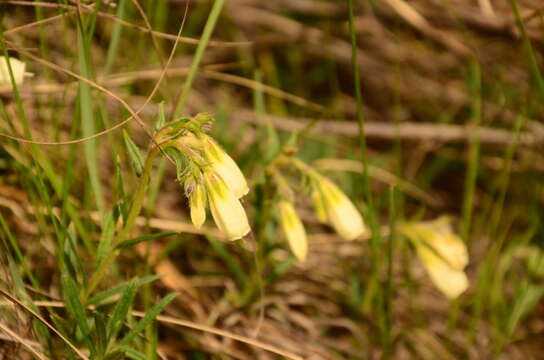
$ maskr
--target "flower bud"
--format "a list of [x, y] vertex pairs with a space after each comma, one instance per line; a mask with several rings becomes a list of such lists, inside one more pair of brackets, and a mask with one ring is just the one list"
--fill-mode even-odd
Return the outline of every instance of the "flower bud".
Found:
[[279, 204], [280, 220], [282, 227], [292, 252], [299, 261], [304, 261], [307, 255], [308, 250], [308, 246], [306, 234], [304, 227], [293, 206], [289, 201], [281, 201]]
[[[24, 79], [25, 73], [26, 64], [18, 59], [13, 58], [9, 58], [9, 65], [11, 65], [11, 68], [16, 85], [22, 84]], [[0, 85], [11, 85], [11, 79], [8, 65], [8, 61], [6, 57], [0, 55]]]
[[244, 209], [239, 201], [232, 191], [218, 174], [214, 172], [207, 172], [205, 175], [205, 183], [212, 216], [219, 230], [226, 235], [229, 240], [234, 240], [239, 239], [248, 234], [250, 230], [247, 216]]
[[217, 144], [209, 137], [204, 135], [203, 139], [204, 147], [204, 154], [206, 158], [210, 163], [213, 170], [221, 177], [237, 198], [241, 198], [249, 192], [249, 188], [242, 172], [232, 158]]
[[[206, 219], [206, 193], [203, 184], [199, 183], [192, 183], [186, 187], [186, 194], [189, 198], [190, 212], [191, 220], [194, 226], [198, 229], [200, 229]], [[187, 191], [190, 185], [190, 193]]]
[[320, 222], [324, 223], [327, 222], [327, 213], [324, 201], [324, 199], [321, 193], [318, 189], [315, 189], [311, 191], [311, 198], [314, 209], [316, 216]]
[[352, 240], [360, 236], [367, 231], [361, 215], [355, 206], [343, 192], [333, 183], [324, 177], [320, 177], [318, 185], [321, 195], [328, 220], [339, 235], [347, 240]]
[[406, 224], [401, 227], [401, 231], [414, 243], [417, 253], [433, 282], [448, 298], [456, 298], [468, 288], [468, 280], [463, 270], [468, 263], [468, 254], [467, 249], [462, 239], [453, 232], [449, 219], [445, 217], [433, 221], [411, 224]]

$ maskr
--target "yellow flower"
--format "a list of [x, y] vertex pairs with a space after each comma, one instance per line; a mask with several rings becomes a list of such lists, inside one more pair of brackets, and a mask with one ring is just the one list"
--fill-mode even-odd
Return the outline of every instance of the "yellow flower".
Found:
[[[11, 66], [11, 68], [16, 85], [22, 84], [24, 79], [25, 73], [26, 64], [23, 62], [14, 58], [9, 58], [9, 63]], [[5, 56], [0, 56], [0, 85], [11, 85], [11, 79], [9, 71], [8, 62]]]
[[191, 220], [194, 226], [199, 230], [205, 221], [206, 217], [206, 193], [203, 184], [199, 183], [193, 183], [186, 187], [186, 192], [189, 198], [190, 212]]
[[217, 173], [213, 172], [205, 172], [205, 183], [212, 216], [219, 230], [226, 235], [227, 239], [232, 240], [239, 239], [248, 234], [250, 230], [248, 219], [244, 209], [238, 199]]
[[468, 288], [469, 283], [466, 275], [464, 269], [468, 263], [468, 254], [466, 246], [460, 237], [453, 233], [450, 221], [446, 216], [433, 221], [414, 224], [405, 224], [401, 229], [414, 244], [419, 257], [427, 271], [433, 282], [437, 287], [441, 291], [449, 298], [456, 298]]
[[324, 223], [327, 222], [327, 213], [324, 202], [324, 199], [321, 193], [318, 189], [315, 189], [311, 191], [311, 197], [315, 212], [316, 216], [320, 222]]
[[282, 227], [292, 252], [299, 261], [304, 261], [306, 258], [308, 250], [308, 246], [306, 234], [304, 227], [293, 206], [289, 201], [281, 201], [279, 204], [280, 220]]
[[204, 155], [209, 162], [213, 170], [221, 177], [237, 198], [241, 198], [250, 191], [245, 178], [240, 169], [231, 157], [217, 144], [208, 136], [203, 135], [202, 139], [204, 147]]
[[[328, 220], [339, 235], [348, 240], [352, 240], [367, 232], [367, 229], [364, 223], [361, 215], [355, 206], [343, 192], [333, 183], [329, 180], [323, 177], [318, 177], [318, 185], [322, 203], [325, 210]], [[317, 207], [316, 208], [319, 217], [319, 211]], [[314, 207], [316, 202], [314, 199]]]

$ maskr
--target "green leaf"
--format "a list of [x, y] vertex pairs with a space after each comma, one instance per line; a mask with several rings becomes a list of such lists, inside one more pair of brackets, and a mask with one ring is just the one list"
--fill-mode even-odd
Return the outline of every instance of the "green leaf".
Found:
[[136, 280], [131, 280], [127, 286], [121, 299], [117, 303], [107, 324], [108, 336], [110, 342], [114, 341], [125, 320], [130, 309], [137, 289], [137, 285]]
[[[109, 289], [94, 296], [87, 301], [89, 305], [102, 303], [106, 300], [117, 294], [125, 292], [125, 291], [132, 281], [130, 281], [121, 284], [113, 288]], [[145, 284], [150, 283], [160, 278], [162, 275], [150, 275], [152, 276], [147, 276], [143, 278], [135, 280], [137, 288]]]
[[96, 345], [97, 357], [103, 357], [106, 352], [107, 342], [107, 335], [105, 318], [103, 313], [99, 312], [94, 312], [94, 318], [95, 330], [92, 334], [93, 341]]
[[121, 162], [119, 155], [116, 157], [115, 166], [115, 186], [114, 191], [117, 201], [123, 201], [125, 198], [125, 194], [122, 175]]
[[124, 352], [125, 356], [135, 360], [149, 360], [146, 356], [145, 354], [127, 346], [120, 346], [119, 348]]
[[95, 352], [94, 343], [89, 339], [90, 329], [87, 320], [85, 310], [79, 299], [80, 290], [76, 282], [65, 267], [62, 267], [61, 272], [61, 279], [63, 287], [63, 294], [67, 310], [74, 319], [82, 334], [83, 339], [93, 354]]
[[159, 114], [157, 123], [155, 125], [155, 130], [158, 131], [164, 127], [166, 123], [166, 119], [164, 107], [164, 101], [163, 101], [159, 103]]
[[119, 347], [125, 345], [131, 342], [138, 334], [144, 330], [146, 326], [154, 320], [159, 314], [179, 293], [170, 293], [162, 299], [159, 303], [155, 304], [152, 308], [148, 310], [146, 314], [129, 332], [121, 341], [119, 344]]
[[178, 234], [177, 232], [169, 231], [167, 232], [162, 232], [154, 234], [151, 234], [145, 235], [124, 241], [117, 245], [117, 249], [119, 249], [137, 244], [138, 243], [146, 241], [153, 240], [173, 235]]
[[134, 143], [128, 134], [124, 129], [123, 132], [123, 137], [126, 148], [133, 167], [135, 171], [137, 176], [140, 177], [143, 171], [144, 165], [144, 161], [140, 151], [138, 147]]
[[100, 240], [97, 251], [95, 263], [95, 268], [98, 268], [100, 264], [111, 250], [111, 245], [115, 231], [115, 225], [117, 220], [112, 211], [111, 211], [106, 215], [104, 223]]
[[107, 354], [104, 358], [104, 360], [122, 360], [126, 358], [125, 352], [121, 350], [117, 350]]

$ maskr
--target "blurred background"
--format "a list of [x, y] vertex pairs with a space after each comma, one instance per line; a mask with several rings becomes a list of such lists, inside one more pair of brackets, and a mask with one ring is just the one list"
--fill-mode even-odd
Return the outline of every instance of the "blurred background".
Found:
[[[129, 279], [140, 278], [130, 309], [147, 311], [170, 291], [180, 294], [162, 310], [162, 316], [208, 326], [245, 337], [246, 341], [165, 321], [150, 322], [129, 344], [137, 352], [123, 351], [119, 358], [176, 359], [376, 359], [539, 359], [544, 348], [544, 288], [543, 99], [544, 4], [537, 0], [274, 0], [203, 0], [33, 1], [1, 0], [0, 5], [0, 54], [25, 62], [27, 75], [15, 88], [8, 76], [0, 87], [0, 132], [11, 137], [0, 137], [0, 288], [40, 313], [77, 347], [97, 359], [110, 359], [90, 350], [102, 341], [96, 334], [87, 343], [84, 322], [100, 334], [99, 317], [109, 318]], [[209, 112], [216, 120], [208, 131], [239, 164], [251, 187], [243, 202], [254, 232], [238, 242], [223, 242], [211, 220], [199, 231], [191, 225], [184, 189], [176, 179], [176, 167], [164, 160], [155, 162], [146, 202], [133, 231], [138, 243], [125, 247], [94, 294], [103, 297], [65, 309], [65, 305], [85, 284], [114, 232], [117, 218], [129, 209], [138, 181], [126, 137], [145, 155], [161, 113], [168, 120]], [[271, 156], [283, 148], [333, 180], [360, 209], [371, 233], [353, 241], [342, 240], [330, 227], [319, 222], [303, 189], [295, 187], [297, 211], [308, 233], [308, 257], [300, 263], [291, 254], [280, 226], [265, 172]], [[454, 232], [468, 248], [468, 289], [456, 299], [448, 299], [433, 284], [412, 245], [394, 224], [430, 221], [448, 215]], [[24, 308], [0, 298], [0, 359], [34, 358], [31, 347], [48, 359], [73, 359], [77, 354]], [[120, 333], [129, 333], [139, 318], [129, 315]], [[268, 350], [263, 344], [284, 350], [287, 355]]]

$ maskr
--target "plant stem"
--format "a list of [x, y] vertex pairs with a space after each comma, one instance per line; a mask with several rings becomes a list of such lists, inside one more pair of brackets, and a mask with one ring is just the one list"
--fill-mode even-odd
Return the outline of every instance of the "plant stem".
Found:
[[348, 8], [349, 27], [352, 56], [351, 58], [356, 102], [356, 115], [359, 127], [359, 136], [361, 157], [361, 161], [363, 168], [363, 174], [362, 179], [364, 200], [366, 200], [368, 210], [367, 214], [372, 234], [370, 245], [372, 250], [371, 262], [372, 274], [363, 300], [362, 307], [364, 313], [370, 313], [371, 304], [374, 294], [378, 287], [378, 276], [380, 264], [380, 231], [372, 196], [368, 171], [368, 157], [365, 130], [365, 120], [364, 116], [361, 90], [357, 42], [354, 24], [354, 11], [353, 0], [347, 0]]
[[97, 269], [93, 274], [85, 290], [81, 295], [81, 302], [85, 303], [89, 296], [94, 291], [117, 256], [119, 251], [116, 247], [125, 240], [130, 234], [143, 205], [149, 182], [152, 169], [153, 161], [158, 153], [158, 149], [154, 145], [149, 152], [146, 159], [142, 175], [137, 187], [136, 192], [126, 223], [112, 243], [110, 251], [106, 258], [101, 262]]

